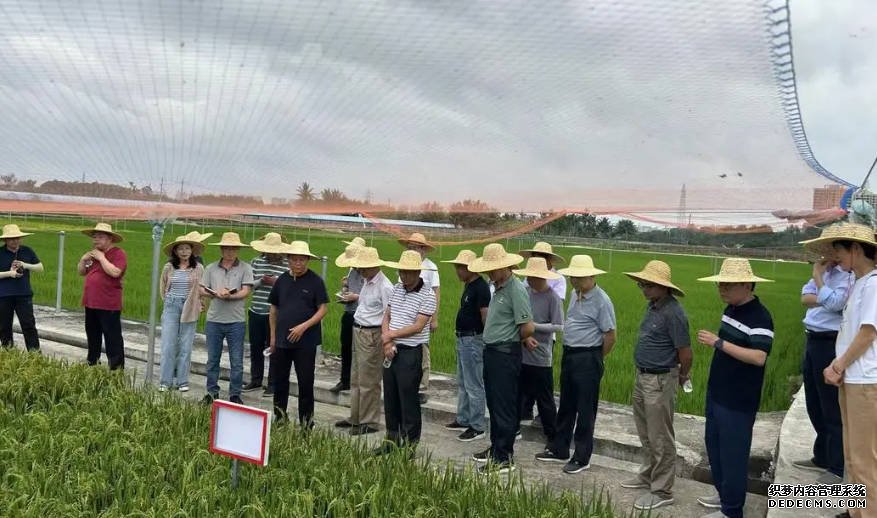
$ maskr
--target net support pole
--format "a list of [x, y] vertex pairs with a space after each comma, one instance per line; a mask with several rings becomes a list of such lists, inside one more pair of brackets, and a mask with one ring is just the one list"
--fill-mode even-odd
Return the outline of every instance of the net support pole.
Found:
[[59, 252], [58, 259], [56, 294], [55, 308], [56, 312], [60, 312], [62, 305], [63, 281], [64, 245], [65, 247], [65, 231], [59, 231], [58, 236], [58, 248]]
[[150, 289], [149, 321], [146, 372], [145, 376], [147, 384], [152, 382], [155, 346], [156, 321], [159, 275], [158, 269], [159, 265], [161, 247], [161, 243], [164, 231], [164, 222], [153, 222], [152, 235], [153, 240], [152, 271]]

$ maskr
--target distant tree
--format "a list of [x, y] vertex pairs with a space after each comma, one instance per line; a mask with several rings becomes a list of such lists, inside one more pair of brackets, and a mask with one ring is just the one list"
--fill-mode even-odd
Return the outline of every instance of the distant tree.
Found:
[[466, 199], [462, 201], [453, 203], [449, 208], [448, 218], [453, 225], [465, 228], [488, 228], [496, 224], [501, 220], [497, 210], [481, 200], [474, 199]]
[[349, 202], [349, 198], [341, 191], [338, 189], [330, 189], [326, 188], [321, 191], [320, 196], [320, 201], [327, 203], [336, 203], [334, 204]]
[[604, 239], [611, 237], [613, 233], [613, 226], [607, 217], [603, 217], [596, 221], [595, 229], [597, 237]]
[[632, 220], [626, 219], [622, 219], [615, 225], [614, 232], [614, 236], [621, 239], [627, 240], [631, 239], [635, 237], [637, 233], [637, 229], [635, 225]]
[[296, 190], [297, 198], [299, 202], [308, 203], [315, 201], [316, 199], [315, 193], [313, 187], [307, 182], [303, 182]]

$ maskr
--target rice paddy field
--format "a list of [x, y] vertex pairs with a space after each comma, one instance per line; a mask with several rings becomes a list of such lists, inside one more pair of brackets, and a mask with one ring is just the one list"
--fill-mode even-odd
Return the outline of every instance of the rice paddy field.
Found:
[[[646, 305], [639, 288], [621, 272], [640, 270], [649, 259], [661, 259], [671, 265], [674, 282], [687, 293], [681, 301], [689, 316], [694, 355], [692, 374], [694, 391], [687, 394], [680, 392], [676, 411], [702, 415], [712, 350], [695, 343], [694, 338], [698, 329], [718, 330], [723, 307], [714, 284], [695, 281], [718, 271], [722, 258], [622, 251], [570, 248], [555, 248], [562, 257], [585, 253], [592, 255], [597, 267], [609, 271], [598, 280], [614, 302], [618, 326], [618, 343], [607, 360], [601, 391], [602, 400], [629, 404], [634, 380], [633, 353], [637, 332]], [[762, 411], [786, 410], [798, 379], [803, 348], [802, 306], [799, 301], [800, 288], [810, 275], [810, 266], [804, 263], [763, 261], [752, 261], [755, 274], [776, 281], [757, 285], [756, 293], [772, 313], [775, 326], [775, 341], [767, 365], [767, 372], [761, 407]], [[55, 305], [58, 258], [58, 231], [66, 231], [62, 293], [62, 306], [73, 309], [79, 307], [83, 280], [75, 272], [77, 259], [90, 247], [90, 239], [79, 231], [93, 226], [95, 222], [80, 218], [66, 219], [33, 216], [4, 219], [4, 223], [18, 223], [24, 231], [37, 233], [24, 239], [25, 244], [35, 249], [47, 271], [32, 277], [36, 304]], [[334, 258], [343, 252], [344, 242], [355, 235], [284, 227], [276, 228], [219, 222], [215, 225], [197, 226], [179, 224], [167, 226], [163, 243], [191, 230], [216, 233], [207, 243], [217, 241], [222, 231], [238, 231], [245, 242], [260, 238], [269, 230], [280, 232], [287, 241], [296, 239], [309, 241], [312, 254], [329, 257], [326, 282], [330, 295], [340, 288], [340, 280], [347, 272], [334, 266]], [[129, 266], [125, 276], [125, 294], [124, 319], [148, 319], [152, 246], [152, 229], [146, 222], [114, 222], [114, 228], [126, 237], [122, 246], [128, 254]], [[439, 266], [442, 285], [438, 329], [431, 341], [433, 371], [453, 373], [456, 365], [455, 352], [454, 321], [462, 288], [451, 265], [439, 262], [455, 257], [461, 246], [442, 246], [429, 255]], [[333, 303], [323, 325], [323, 346], [325, 351], [337, 353], [341, 305]], [[390, 236], [365, 232], [361, 234], [387, 260], [397, 260], [403, 248]], [[503, 241], [509, 252], [531, 247], [533, 242], [515, 238]], [[218, 247], [207, 246], [204, 259], [208, 263], [219, 259]], [[555, 346], [555, 378], [559, 377], [560, 348]], [[250, 260], [257, 254], [252, 250], [243, 250], [240, 257]], [[311, 268], [321, 274], [320, 261], [313, 261]], [[480, 254], [483, 244], [469, 247]], [[384, 269], [393, 281], [397, 273]]]

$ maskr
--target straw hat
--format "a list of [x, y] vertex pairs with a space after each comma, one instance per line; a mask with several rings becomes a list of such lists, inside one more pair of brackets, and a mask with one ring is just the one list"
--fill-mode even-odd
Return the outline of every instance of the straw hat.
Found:
[[262, 240], [251, 241], [250, 245], [255, 250], [261, 253], [274, 254], [285, 254], [288, 245], [282, 242], [282, 238], [280, 234], [273, 232], [268, 232]]
[[345, 249], [344, 253], [338, 256], [335, 261], [335, 265], [342, 268], [349, 267], [353, 267], [352, 263], [357, 254], [363, 247], [359, 245], [355, 244], [349, 244]]
[[550, 271], [547, 267], [547, 263], [545, 259], [541, 257], [530, 257], [527, 261], [525, 269], [517, 269], [513, 270], [513, 273], [520, 276], [529, 277], [535, 277], [550, 280], [558, 279], [562, 277], [560, 274]]
[[221, 242], [214, 243], [210, 243], [211, 246], [239, 247], [247, 247], [251, 246], [240, 241], [239, 233], [233, 232], [224, 232], [220, 241]]
[[202, 243], [213, 235], [213, 233], [204, 233], [202, 234], [196, 231], [193, 231], [186, 235], [191, 235], [193, 236], [195, 240]]
[[23, 232], [19, 229], [18, 225], [12, 224], [8, 224], [3, 226], [3, 232], [0, 236], [0, 240], [11, 239], [23, 237], [33, 235], [33, 233], [27, 233]]
[[308, 243], [304, 241], [292, 241], [289, 245], [285, 245], [281, 253], [288, 255], [297, 255], [308, 256], [315, 259], [319, 259], [319, 257], [315, 255], [310, 252]]
[[384, 261], [385, 266], [399, 270], [407, 270], [411, 271], [420, 270], [434, 270], [433, 268], [423, 267], [421, 257], [418, 252], [411, 250], [403, 251], [398, 262], [394, 262]]
[[197, 240], [192, 238], [191, 233], [181, 236], [179, 236], [173, 241], [164, 246], [164, 251], [167, 256], [172, 256], [173, 249], [178, 245], [183, 244], [187, 244], [191, 246], [193, 256], [198, 256], [203, 253], [204, 245]]
[[553, 260], [563, 262], [565, 262], [564, 258], [554, 253], [551, 245], [546, 242], [537, 242], [532, 249], [519, 250], [519, 254], [526, 258], [531, 257], [535, 254], [544, 254], [552, 256]]
[[722, 264], [719, 274], [698, 279], [699, 281], [710, 282], [726, 283], [747, 282], [774, 282], [774, 281], [755, 276], [752, 270], [749, 260], [742, 258], [725, 258]]
[[868, 244], [877, 246], [873, 229], [869, 226], [865, 225], [850, 223], [839, 223], [830, 226], [824, 229], [819, 237], [814, 239], [799, 242], [804, 245], [809, 251], [822, 255], [828, 255], [831, 251], [833, 241], [845, 240]]
[[366, 241], [361, 237], [357, 236], [358, 237], [354, 237], [351, 241], [341, 241], [347, 245], [356, 245], [362, 247], [366, 245]]
[[575, 255], [571, 258], [569, 267], [557, 270], [560, 274], [571, 277], [589, 277], [608, 273], [604, 271], [596, 268], [595, 269], [592, 258], [588, 255], [583, 254], [579, 255]]
[[623, 272], [628, 276], [634, 280], [639, 281], [645, 281], [660, 285], [671, 289], [672, 292], [680, 296], [684, 296], [684, 292], [671, 282], [671, 270], [668, 264], [662, 261], [657, 260], [653, 260], [648, 262], [644, 269], [639, 272]]
[[113, 243], [123, 242], [123, 237], [119, 234], [113, 231], [111, 225], [106, 223], [97, 223], [94, 228], [82, 230], [82, 233], [90, 237], [92, 237], [94, 233], [99, 232], [107, 234], [111, 237]]
[[464, 249], [459, 251], [455, 259], [440, 262], [445, 263], [449, 263], [451, 264], [468, 266], [471, 262], [477, 258], [477, 254], [473, 251]]
[[355, 268], [370, 268], [383, 266], [386, 263], [380, 259], [376, 248], [372, 247], [359, 247], [355, 257], [350, 262], [349, 266]]
[[469, 270], [475, 273], [481, 273], [500, 269], [515, 266], [522, 262], [524, 258], [517, 254], [508, 253], [501, 244], [496, 243], [492, 243], [485, 246], [482, 257], [474, 259], [469, 265]]
[[434, 246], [428, 242], [423, 234], [414, 232], [407, 238], [402, 238], [398, 239], [398, 243], [405, 245], [414, 245], [423, 246], [429, 249], [434, 249]]

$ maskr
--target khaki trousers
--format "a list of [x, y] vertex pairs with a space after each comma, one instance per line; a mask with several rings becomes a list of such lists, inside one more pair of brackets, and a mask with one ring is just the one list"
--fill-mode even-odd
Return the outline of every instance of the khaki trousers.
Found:
[[843, 427], [843, 445], [846, 475], [850, 484], [865, 484], [867, 493], [866, 509], [850, 509], [849, 513], [854, 518], [870, 518], [877, 517], [877, 384], [843, 384], [839, 390], [839, 401]]
[[639, 437], [643, 447], [644, 459], [638, 475], [644, 483], [649, 484], [652, 493], [665, 498], [672, 498], [672, 490], [675, 478], [676, 459], [677, 455], [673, 422], [678, 381], [678, 367], [665, 374], [645, 374], [637, 371], [632, 403], [635, 423]]
[[382, 413], [381, 396], [381, 384], [383, 377], [383, 350], [381, 342], [381, 328], [367, 329], [353, 327], [353, 349], [351, 375], [351, 412], [349, 422], [355, 425], [369, 425], [373, 427], [378, 427]]

